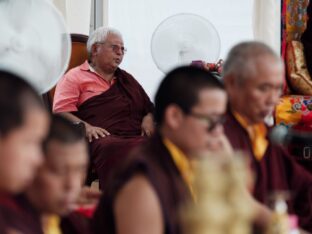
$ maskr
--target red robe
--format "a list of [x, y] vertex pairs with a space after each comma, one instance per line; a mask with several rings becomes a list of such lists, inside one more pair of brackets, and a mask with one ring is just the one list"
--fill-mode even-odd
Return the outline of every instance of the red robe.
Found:
[[247, 132], [234, 117], [232, 113], [228, 113], [226, 121], [224, 125], [224, 130], [232, 145], [237, 150], [244, 150], [248, 155], [251, 161], [251, 164], [255, 174], [255, 182], [254, 197], [259, 201], [266, 204], [270, 195], [275, 191], [280, 190], [289, 191], [291, 194], [291, 198], [288, 202], [289, 213], [295, 213], [299, 218], [299, 223], [301, 227], [308, 231], [312, 232], [312, 175], [294, 161], [284, 149], [270, 143], [263, 158], [259, 162], [256, 158], [253, 153], [249, 136]]
[[[62, 234], [89, 234], [91, 233], [89, 229], [89, 219], [88, 219], [84, 216], [80, 214], [75, 212], [71, 212], [70, 214], [61, 218], [60, 227]], [[20, 210], [23, 210], [24, 217], [26, 216], [28, 217], [24, 223], [28, 225], [32, 224], [32, 226], [36, 226], [37, 232], [35, 233], [41, 233], [43, 234], [43, 232], [41, 224], [41, 217], [40, 213], [36, 211], [32, 204], [29, 201], [25, 195], [20, 195], [15, 198], [15, 201], [18, 206]]]
[[146, 139], [147, 138], [141, 136], [141, 126], [143, 117], [149, 113], [153, 112], [153, 105], [144, 90], [130, 74], [118, 68], [115, 74], [117, 80], [114, 85], [112, 85], [110, 89], [97, 96], [91, 98], [86, 101], [73, 114], [92, 125], [103, 128], [110, 132], [111, 136], [91, 141], [90, 148], [91, 159], [94, 165], [100, 180], [100, 186], [106, 179], [109, 173], [128, 153], [132, 148]]
[[117, 195], [120, 190], [135, 174], [140, 173], [144, 174], [153, 187], [160, 201], [164, 224], [164, 234], [178, 234], [182, 233], [182, 229], [180, 217], [180, 209], [182, 204], [191, 199], [191, 194], [172, 158], [169, 151], [163, 143], [161, 136], [157, 133], [144, 144], [138, 147], [119, 165], [118, 170], [114, 171], [109, 178], [109, 181], [105, 185], [102, 198], [94, 215], [92, 225], [91, 223], [93, 234], [115, 234], [116, 230], [115, 217], [113, 209], [115, 200]]
[[13, 230], [18, 233], [27, 234], [43, 234], [41, 227], [40, 219], [39, 219], [35, 210], [31, 209], [24, 209], [20, 207], [15, 197], [8, 195], [0, 195], [0, 234], [7, 234], [7, 230]]

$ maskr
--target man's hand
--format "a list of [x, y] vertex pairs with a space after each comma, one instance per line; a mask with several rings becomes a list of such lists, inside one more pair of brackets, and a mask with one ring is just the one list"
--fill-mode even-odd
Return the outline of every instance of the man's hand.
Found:
[[110, 135], [110, 133], [106, 130], [102, 128], [93, 126], [79, 118], [73, 114], [68, 112], [62, 112], [64, 113], [60, 113], [60, 114], [74, 123], [80, 122], [84, 123], [86, 132], [86, 137], [88, 138], [89, 142], [92, 142], [93, 139], [97, 139], [100, 137], [105, 137]]
[[141, 135], [144, 136], [144, 135], [146, 136], [150, 136], [154, 133], [154, 129], [155, 130], [153, 117], [151, 113], [148, 114], [143, 118], [141, 126], [142, 130]]
[[93, 126], [85, 122], [84, 122], [86, 129], [86, 135], [90, 143], [94, 139], [98, 139], [100, 137], [105, 137], [110, 135], [110, 133], [106, 130], [102, 128]]

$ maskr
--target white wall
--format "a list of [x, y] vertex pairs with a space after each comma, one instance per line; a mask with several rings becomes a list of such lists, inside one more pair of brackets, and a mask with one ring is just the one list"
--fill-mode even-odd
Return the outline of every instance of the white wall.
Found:
[[188, 0], [127, 0], [108, 0], [108, 25], [115, 27], [121, 31], [124, 37], [125, 45], [128, 49], [121, 67], [132, 73], [143, 86], [149, 95], [153, 98], [159, 82], [163, 76], [162, 72], [158, 70], [152, 59], [150, 51], [150, 43], [152, 34], [159, 23], [169, 16], [180, 13], [193, 13], [204, 17], [214, 24], [220, 34], [221, 42], [221, 53], [220, 58], [225, 58], [228, 51], [233, 45], [240, 41], [253, 38], [252, 27], [252, 7], [253, 1], [249, 0], [198, 0], [194, 1]]
[[90, 20], [91, 8], [91, 0], [68, 0], [66, 1], [66, 5], [67, 13], [66, 11], [67, 20], [67, 24], [71, 33], [79, 33], [89, 35]]
[[91, 8], [91, 0], [53, 0], [53, 2], [62, 14], [66, 23], [68, 29], [70, 33], [78, 33], [82, 34], [89, 35], [90, 22]]
[[[159, 23], [170, 16], [180, 13], [191, 13], [199, 15], [207, 19], [215, 26], [219, 33], [221, 40], [221, 53], [220, 58], [224, 59], [229, 49], [235, 44], [240, 41], [253, 38], [252, 25], [253, 0], [198, 0], [194, 1], [188, 0], [123, 0], [103, 0], [104, 4], [104, 20], [103, 25], [107, 25], [115, 27], [121, 31], [124, 37], [125, 45], [128, 51], [121, 66], [136, 77], [143, 86], [152, 99], [159, 83], [164, 74], [158, 69], [151, 58], [150, 45], [152, 34]], [[62, 9], [68, 28], [71, 33], [82, 33], [88, 35], [90, 22], [91, 0], [53, 0], [56, 5]]]

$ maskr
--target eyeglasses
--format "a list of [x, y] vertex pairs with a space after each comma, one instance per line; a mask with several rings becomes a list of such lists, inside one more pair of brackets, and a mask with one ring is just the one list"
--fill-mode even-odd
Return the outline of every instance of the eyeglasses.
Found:
[[208, 126], [208, 132], [210, 132], [214, 130], [218, 125], [222, 125], [225, 121], [225, 116], [221, 116], [217, 118], [214, 118], [210, 116], [203, 114], [191, 112], [187, 114], [202, 121], [206, 122]]
[[116, 53], [118, 53], [119, 51], [123, 52], [121, 53], [124, 54], [128, 51], [127, 50], [124, 46], [121, 46], [113, 44], [109, 44], [105, 42], [97, 42], [97, 44], [101, 44], [108, 45], [108, 49], [109, 48]]

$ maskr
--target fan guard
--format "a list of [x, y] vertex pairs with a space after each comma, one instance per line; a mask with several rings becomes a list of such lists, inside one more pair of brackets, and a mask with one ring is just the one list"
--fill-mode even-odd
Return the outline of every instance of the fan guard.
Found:
[[71, 41], [62, 17], [50, 0], [0, 0], [0, 69], [8, 71], [23, 77], [31, 83], [41, 93], [46, 92], [56, 84], [59, 79], [64, 73], [68, 65], [71, 49]]
[[189, 64], [195, 60], [200, 60], [208, 62], [216, 62], [220, 54], [220, 43], [221, 45], [219, 34], [213, 24], [203, 17], [194, 14], [182, 13], [167, 18], [159, 24], [152, 35], [151, 46], [151, 52], [153, 60], [158, 68], [165, 73], [177, 66]]

